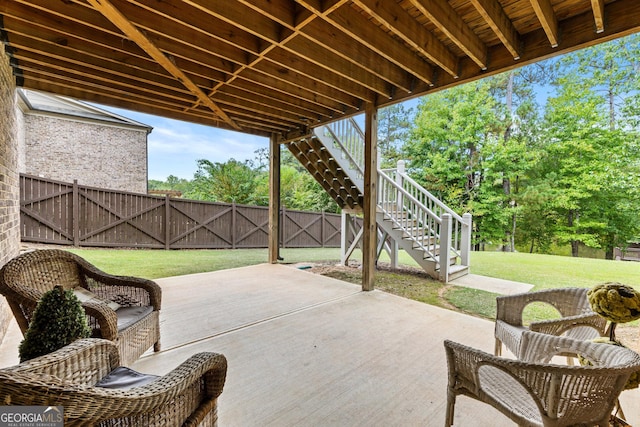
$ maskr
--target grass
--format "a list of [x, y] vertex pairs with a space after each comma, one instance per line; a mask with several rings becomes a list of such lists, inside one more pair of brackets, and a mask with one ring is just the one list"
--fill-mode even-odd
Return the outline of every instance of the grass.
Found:
[[[480, 275], [514, 281], [533, 284], [535, 290], [566, 286], [591, 287], [598, 283], [609, 282], [621, 282], [640, 290], [640, 263], [587, 258], [578, 258], [550, 255], [519, 253], [489, 252], [471, 252], [471, 272]], [[417, 263], [402, 251], [399, 258], [401, 264], [418, 267]]]
[[[629, 284], [640, 291], [640, 263], [612, 261], [596, 259], [520, 253], [484, 252], [473, 252], [472, 257], [472, 273], [480, 275], [533, 284], [534, 290], [569, 286], [590, 287], [598, 283], [613, 281]], [[99, 268], [112, 274], [137, 276], [152, 279], [247, 266], [267, 262], [268, 256], [267, 249], [209, 250], [138, 250], [70, 249]], [[437, 306], [453, 309], [484, 318], [495, 319], [495, 298], [497, 294], [479, 290], [447, 285], [432, 279], [418, 269], [418, 265], [404, 252], [400, 253], [400, 264], [409, 267], [398, 273], [380, 268], [375, 279], [376, 289]], [[281, 255], [286, 263], [320, 263], [337, 264], [341, 253], [336, 247], [315, 249], [281, 249]], [[361, 283], [361, 271], [353, 268], [337, 269], [333, 268], [323, 274], [357, 284]], [[547, 307], [532, 305], [524, 313], [528, 321], [552, 317], [556, 314]], [[360, 259], [360, 254], [356, 252], [352, 259]], [[382, 256], [380, 265], [389, 260]]]
[[[268, 253], [266, 249], [208, 250], [147, 250], [141, 249], [121, 250], [99, 249], [75, 249], [68, 249], [84, 258], [99, 268], [111, 274], [142, 277], [152, 279], [234, 268], [264, 263], [268, 261]], [[322, 248], [318, 249], [282, 249], [280, 253], [286, 263], [334, 261], [340, 258], [340, 250], [335, 248]]]

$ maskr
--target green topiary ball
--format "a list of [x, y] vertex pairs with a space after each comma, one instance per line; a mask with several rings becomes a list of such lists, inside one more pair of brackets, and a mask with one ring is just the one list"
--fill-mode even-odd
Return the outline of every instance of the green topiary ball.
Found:
[[80, 302], [71, 289], [66, 291], [60, 286], [56, 286], [53, 290], [46, 292], [38, 302], [24, 339], [19, 346], [19, 356], [21, 362], [50, 353], [69, 344], [78, 339], [90, 337], [91, 333], [84, 310]]

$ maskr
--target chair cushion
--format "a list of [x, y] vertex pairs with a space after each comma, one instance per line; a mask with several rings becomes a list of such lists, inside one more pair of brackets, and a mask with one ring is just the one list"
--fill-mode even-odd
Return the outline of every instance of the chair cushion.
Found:
[[117, 325], [118, 331], [122, 331], [136, 322], [149, 314], [153, 311], [153, 306], [133, 306], [131, 307], [122, 307], [116, 310], [117, 320]]
[[80, 302], [90, 302], [95, 301], [96, 303], [100, 303], [105, 302], [110, 308], [114, 310], [118, 310], [121, 306], [117, 303], [113, 301], [105, 300], [102, 299], [90, 291], [82, 287], [78, 286], [78, 287], [73, 288], [73, 292]]
[[101, 379], [95, 386], [98, 387], [113, 389], [128, 389], [143, 386], [150, 383], [159, 378], [159, 376], [140, 373], [127, 367], [120, 366], [111, 371], [108, 375]]

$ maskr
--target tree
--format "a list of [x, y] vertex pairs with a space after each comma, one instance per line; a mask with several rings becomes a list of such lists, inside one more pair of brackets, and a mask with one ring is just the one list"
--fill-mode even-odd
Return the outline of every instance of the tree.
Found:
[[[409, 142], [405, 148], [410, 160], [410, 174], [428, 190], [454, 209], [460, 211], [469, 211], [473, 213], [478, 238], [476, 243], [504, 234], [503, 217], [499, 211], [502, 207], [489, 204], [490, 192], [482, 190], [484, 186], [493, 184], [485, 182], [485, 161], [488, 153], [487, 147], [495, 143], [502, 134], [499, 107], [490, 93], [490, 86], [486, 80], [460, 86], [425, 97], [421, 100]], [[502, 231], [497, 233], [496, 222]], [[483, 199], [478, 198], [482, 192]]]
[[[281, 161], [280, 184], [281, 203], [283, 207], [291, 209], [309, 211], [323, 211], [337, 213], [339, 209], [337, 204], [295, 157], [287, 150], [281, 151]], [[269, 176], [268, 171], [261, 171], [258, 176], [257, 180], [256, 195], [256, 203], [259, 205], [268, 205], [269, 195]], [[264, 159], [265, 151], [259, 149], [256, 153], [258, 156], [258, 164], [264, 164], [259, 159]]]
[[241, 162], [232, 158], [223, 163], [219, 162], [214, 163], [208, 160], [202, 159], [198, 160], [198, 169], [194, 176], [191, 189], [185, 197], [200, 200], [206, 200], [230, 203], [247, 204], [253, 204], [255, 201], [255, 191], [257, 184], [257, 172], [251, 168], [247, 161]]
[[538, 108], [535, 98], [534, 85], [546, 81], [550, 73], [549, 63], [544, 62], [500, 74], [489, 79], [490, 89], [493, 96], [501, 106], [501, 113], [503, 136], [495, 141], [492, 147], [487, 147], [491, 154], [487, 156], [486, 173], [493, 184], [493, 192], [501, 186], [502, 198], [495, 193], [492, 197], [484, 196], [484, 202], [501, 206], [500, 221], [496, 223], [496, 232], [500, 224], [504, 226], [501, 246], [503, 251], [515, 251], [515, 245], [518, 216], [523, 209], [518, 202], [520, 191], [528, 169], [536, 157], [536, 134], [538, 119]]
[[607, 258], [612, 258], [614, 246], [623, 246], [640, 233], [636, 219], [640, 209], [635, 201], [639, 191], [639, 175], [638, 149], [636, 125], [640, 110], [633, 107], [638, 104], [637, 54], [640, 49], [640, 39], [638, 35], [599, 45], [567, 56], [558, 63], [557, 77], [558, 96], [549, 101], [544, 129], [547, 137], [548, 159], [554, 159], [546, 163], [546, 180], [553, 183], [557, 194], [553, 202], [556, 212], [565, 216], [563, 226], [557, 223], [556, 234], [560, 241], [570, 241], [574, 257], [578, 255], [578, 244], [604, 248]]
[[[601, 247], [601, 233], [607, 228], [606, 215], [602, 211], [610, 209], [602, 204], [605, 199], [611, 197], [608, 172], [616, 158], [617, 140], [608, 128], [606, 111], [603, 107], [603, 99], [579, 83], [575, 83], [570, 79], [561, 79], [559, 96], [550, 99], [545, 117], [545, 143], [546, 153], [539, 165], [540, 180], [538, 184], [551, 187], [553, 196], [550, 202], [550, 207], [556, 214], [555, 235], [560, 242], [567, 242], [571, 244], [572, 256], [578, 256], [579, 242], [591, 247]], [[624, 198], [624, 194], [618, 194], [614, 197]]]
[[183, 178], [179, 178], [173, 175], [169, 175], [165, 181], [155, 180], [148, 180], [148, 186], [149, 190], [169, 190], [178, 191], [184, 195], [190, 191], [191, 186], [191, 182], [188, 180]]
[[380, 168], [395, 168], [398, 161], [402, 159], [402, 148], [409, 136], [413, 112], [412, 108], [406, 109], [403, 104], [397, 104], [383, 108], [378, 111], [378, 147], [381, 159]]
[[559, 65], [565, 78], [579, 74], [580, 78], [575, 83], [602, 95], [605, 101], [609, 128], [615, 130], [620, 119], [620, 114], [624, 112], [627, 105], [637, 102], [639, 95], [637, 91], [640, 87], [637, 75], [639, 70], [638, 65], [638, 54], [640, 54], [640, 38], [638, 34], [597, 45], [587, 49], [581, 50], [569, 55], [565, 56]]

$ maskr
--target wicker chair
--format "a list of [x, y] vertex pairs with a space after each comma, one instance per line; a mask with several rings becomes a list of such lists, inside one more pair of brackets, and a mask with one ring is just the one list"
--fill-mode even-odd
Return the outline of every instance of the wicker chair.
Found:
[[[495, 355], [502, 355], [502, 343], [519, 359], [522, 349], [522, 333], [528, 330], [553, 335], [564, 335], [581, 340], [589, 340], [606, 334], [606, 320], [592, 311], [587, 298], [588, 289], [582, 288], [560, 288], [496, 297], [497, 309], [495, 327]], [[541, 302], [549, 304], [557, 309], [561, 317], [557, 319], [535, 322], [531, 323], [528, 327], [523, 325], [522, 313], [526, 306], [534, 302]]]
[[[55, 250], [39, 250], [22, 254], [8, 262], [0, 271], [0, 292], [6, 297], [23, 335], [26, 331], [37, 303], [44, 293], [52, 289], [57, 285], [61, 285], [66, 289], [84, 288], [99, 298], [82, 303], [88, 318], [88, 322], [94, 337], [107, 339], [115, 342], [119, 350], [121, 363], [128, 366], [153, 345], [155, 352], [160, 350], [159, 312], [161, 305], [161, 289], [155, 282], [145, 279], [110, 275], [101, 271], [80, 257], [69, 251]], [[115, 301], [120, 307], [115, 310], [107, 305], [107, 301]]]
[[451, 341], [445, 341], [448, 369], [447, 409], [445, 426], [453, 425], [456, 395], [465, 395], [490, 405], [498, 410], [521, 426], [607, 426], [614, 406], [630, 375], [640, 369], [640, 356], [632, 350], [623, 347], [600, 344], [563, 337], [529, 332], [536, 335], [540, 351], [536, 354], [544, 354], [544, 359], [567, 353], [580, 354], [588, 358], [595, 366], [572, 366], [514, 360], [492, 355]]
[[222, 354], [208, 353], [199, 353], [191, 357], [165, 376], [157, 377], [147, 384], [125, 389], [96, 387], [96, 384], [119, 365], [118, 351], [113, 342], [101, 339], [90, 338], [80, 340], [47, 355], [35, 358], [18, 365], [0, 370], [0, 400], [5, 405], [48, 406], [62, 406], [64, 410], [65, 426], [215, 426], [217, 422], [217, 398], [221, 394], [225, 381], [227, 366], [226, 358]]

